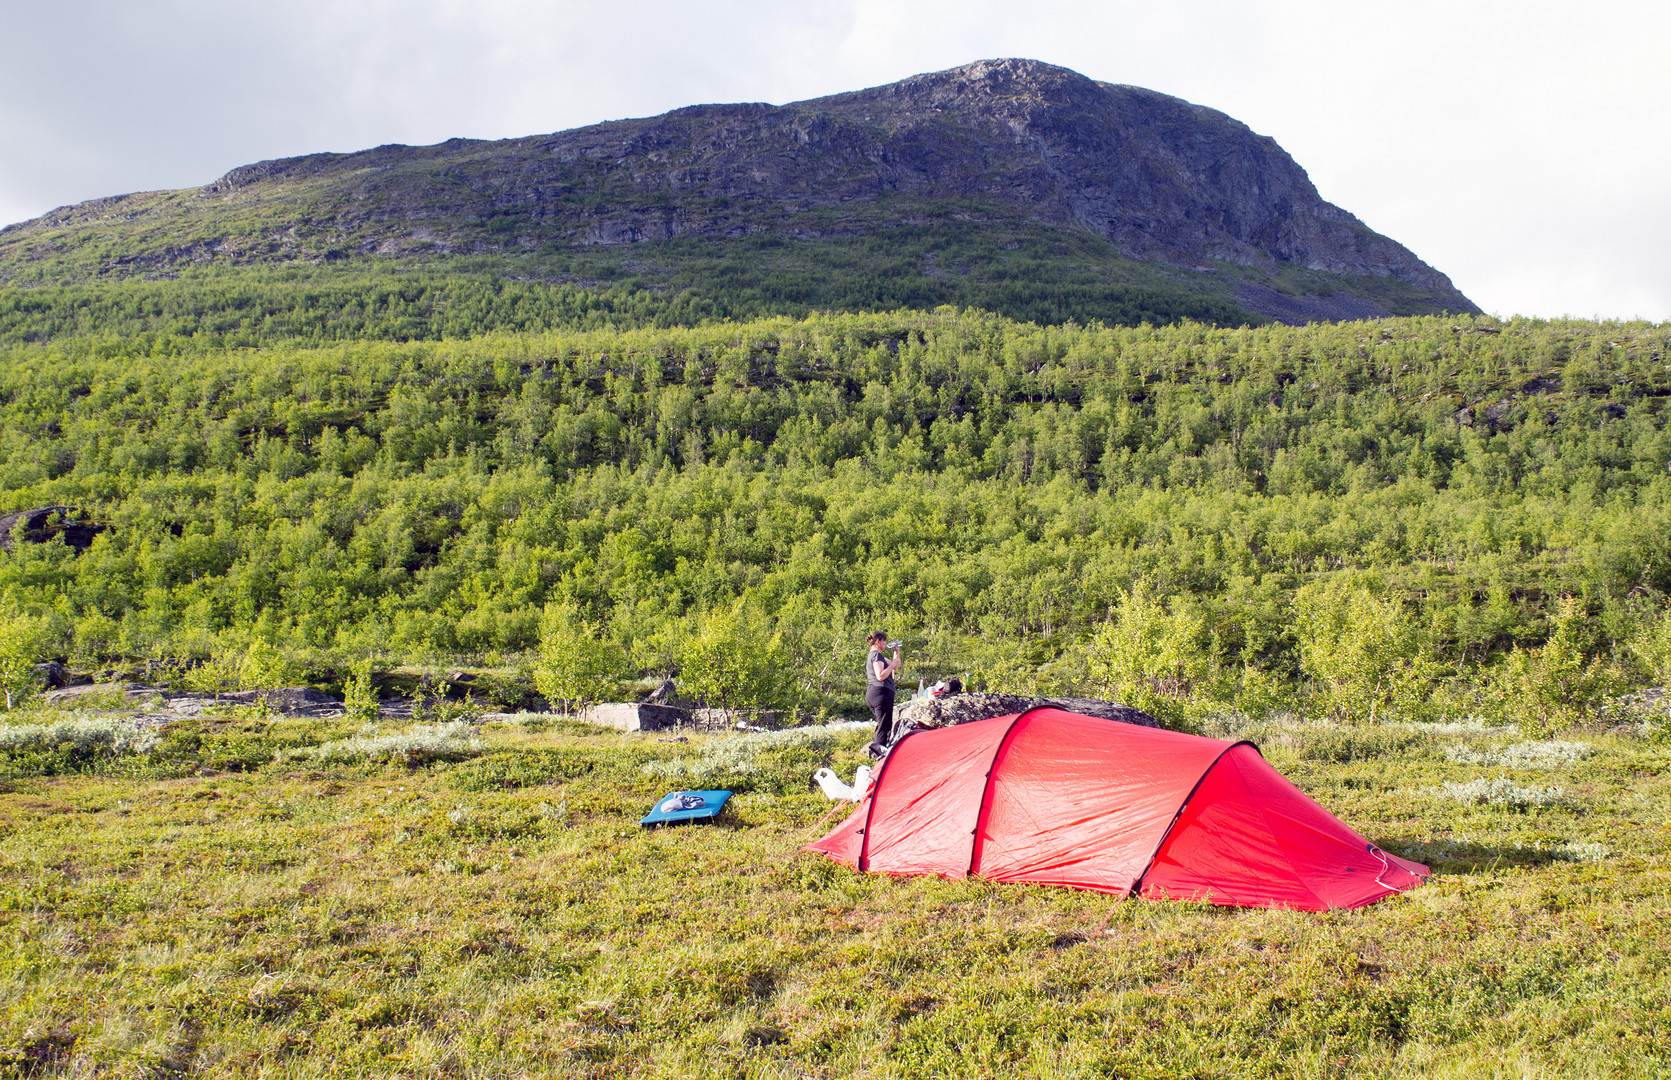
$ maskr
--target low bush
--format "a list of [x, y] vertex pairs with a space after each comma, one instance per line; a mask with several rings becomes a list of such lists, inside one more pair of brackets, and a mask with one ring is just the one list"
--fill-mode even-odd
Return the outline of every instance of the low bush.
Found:
[[1300, 755], [1308, 760], [1342, 762], [1385, 757], [1420, 745], [1425, 741], [1422, 735], [1402, 727], [1349, 725], [1309, 727], [1303, 732]]
[[456, 761], [474, 757], [483, 750], [471, 724], [463, 721], [427, 725], [415, 725], [405, 732], [387, 735], [369, 735], [327, 742], [317, 746], [278, 752], [274, 761], [311, 760], [328, 764], [383, 761], [414, 765], [440, 761]]
[[1553, 740], [1541, 742], [1522, 742], [1503, 747], [1476, 750], [1463, 746], [1448, 747], [1445, 752], [1447, 759], [1458, 763], [1515, 768], [1552, 769], [1569, 766], [1593, 755], [1595, 751], [1590, 744]]
[[1556, 849], [1556, 853], [1561, 859], [1572, 862], [1599, 863], [1611, 856], [1611, 850], [1605, 845], [1598, 842], [1570, 841]]
[[1430, 789], [1430, 793], [1465, 804], [1499, 806], [1523, 810], [1528, 808], [1555, 805], [1563, 800], [1565, 793], [1561, 787], [1523, 787], [1503, 777], [1489, 779], [1481, 778], [1465, 782], [1446, 781], [1438, 788]]
[[[715, 737], [702, 746], [700, 755], [646, 763], [642, 772], [689, 788], [720, 784], [733, 791], [761, 791], [783, 794], [805, 791], [815, 770], [827, 764], [840, 742], [837, 732], [822, 727]], [[848, 741], [857, 746], [860, 739], [849, 735]]]
[[94, 718], [60, 720], [44, 723], [0, 726], [0, 767], [10, 776], [40, 776], [91, 771], [98, 764], [119, 758], [147, 754], [162, 741], [156, 725], [135, 719], [98, 717]]

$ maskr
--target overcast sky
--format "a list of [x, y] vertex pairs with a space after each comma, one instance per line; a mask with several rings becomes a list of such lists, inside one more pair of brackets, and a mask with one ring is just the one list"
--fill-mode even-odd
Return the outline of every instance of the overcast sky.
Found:
[[535, 134], [710, 101], [784, 102], [878, 84], [983, 58], [1019, 55], [1069, 67], [1100, 80], [1148, 87], [1222, 110], [1277, 140], [1306, 169], [1324, 196], [1415, 251], [1490, 313], [1671, 319], [1671, 81], [1666, 69], [1671, 3], [1606, 0], [1559, 4], [1535, 0], [1168, 0], [709, 0], [53, 0], [0, 0], [0, 224], [95, 196], [205, 184], [240, 163], [322, 150], [351, 151], [384, 143]]

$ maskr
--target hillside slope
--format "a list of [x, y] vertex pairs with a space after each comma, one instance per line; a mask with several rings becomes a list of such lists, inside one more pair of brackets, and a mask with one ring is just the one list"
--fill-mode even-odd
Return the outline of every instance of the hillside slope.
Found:
[[[789, 245], [801, 262], [838, 263], [856, 238], [927, 228], [931, 239], [906, 273], [926, 279], [1038, 277], [1038, 268], [1015, 267], [1008, 254], [1045, 235], [1046, 258], [1082, 256], [1085, 239], [1106, 283], [1209, 296], [1282, 321], [1477, 309], [1441, 273], [1320, 196], [1301, 168], [1274, 142], [1222, 113], [1143, 89], [1096, 82], [1069, 70], [1026, 60], [996, 59], [885, 86], [787, 105], [706, 105], [547, 135], [500, 141], [453, 140], [430, 147], [387, 146], [352, 154], [319, 154], [243, 166], [201, 189], [120, 196], [67, 207], [0, 232], [0, 281], [47, 281], [133, 270], [152, 272], [189, 264], [493, 254], [549, 259], [590, 249], [608, 249], [635, 274], [664, 279], [728, 246], [755, 253], [741, 275], [768, 278], [787, 270], [761, 243]], [[963, 237], [964, 257], [947, 262], [931, 242], [940, 232]], [[863, 266], [835, 269], [862, 278]]]

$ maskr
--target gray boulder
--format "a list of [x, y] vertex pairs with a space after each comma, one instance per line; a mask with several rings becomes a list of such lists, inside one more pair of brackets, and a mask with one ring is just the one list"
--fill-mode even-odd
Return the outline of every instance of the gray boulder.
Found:
[[586, 722], [623, 731], [654, 731], [677, 727], [690, 723], [690, 714], [683, 709], [648, 703], [601, 703], [589, 707], [581, 712], [579, 718]]

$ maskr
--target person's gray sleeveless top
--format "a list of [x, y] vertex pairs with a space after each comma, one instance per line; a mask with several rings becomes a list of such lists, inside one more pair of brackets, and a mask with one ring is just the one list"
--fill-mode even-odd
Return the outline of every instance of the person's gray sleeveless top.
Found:
[[890, 673], [886, 680], [877, 680], [875, 673], [875, 664], [879, 661], [884, 661], [888, 659], [880, 650], [870, 649], [865, 667], [867, 679], [867, 687], [882, 686], [891, 690], [895, 688], [894, 676]]

